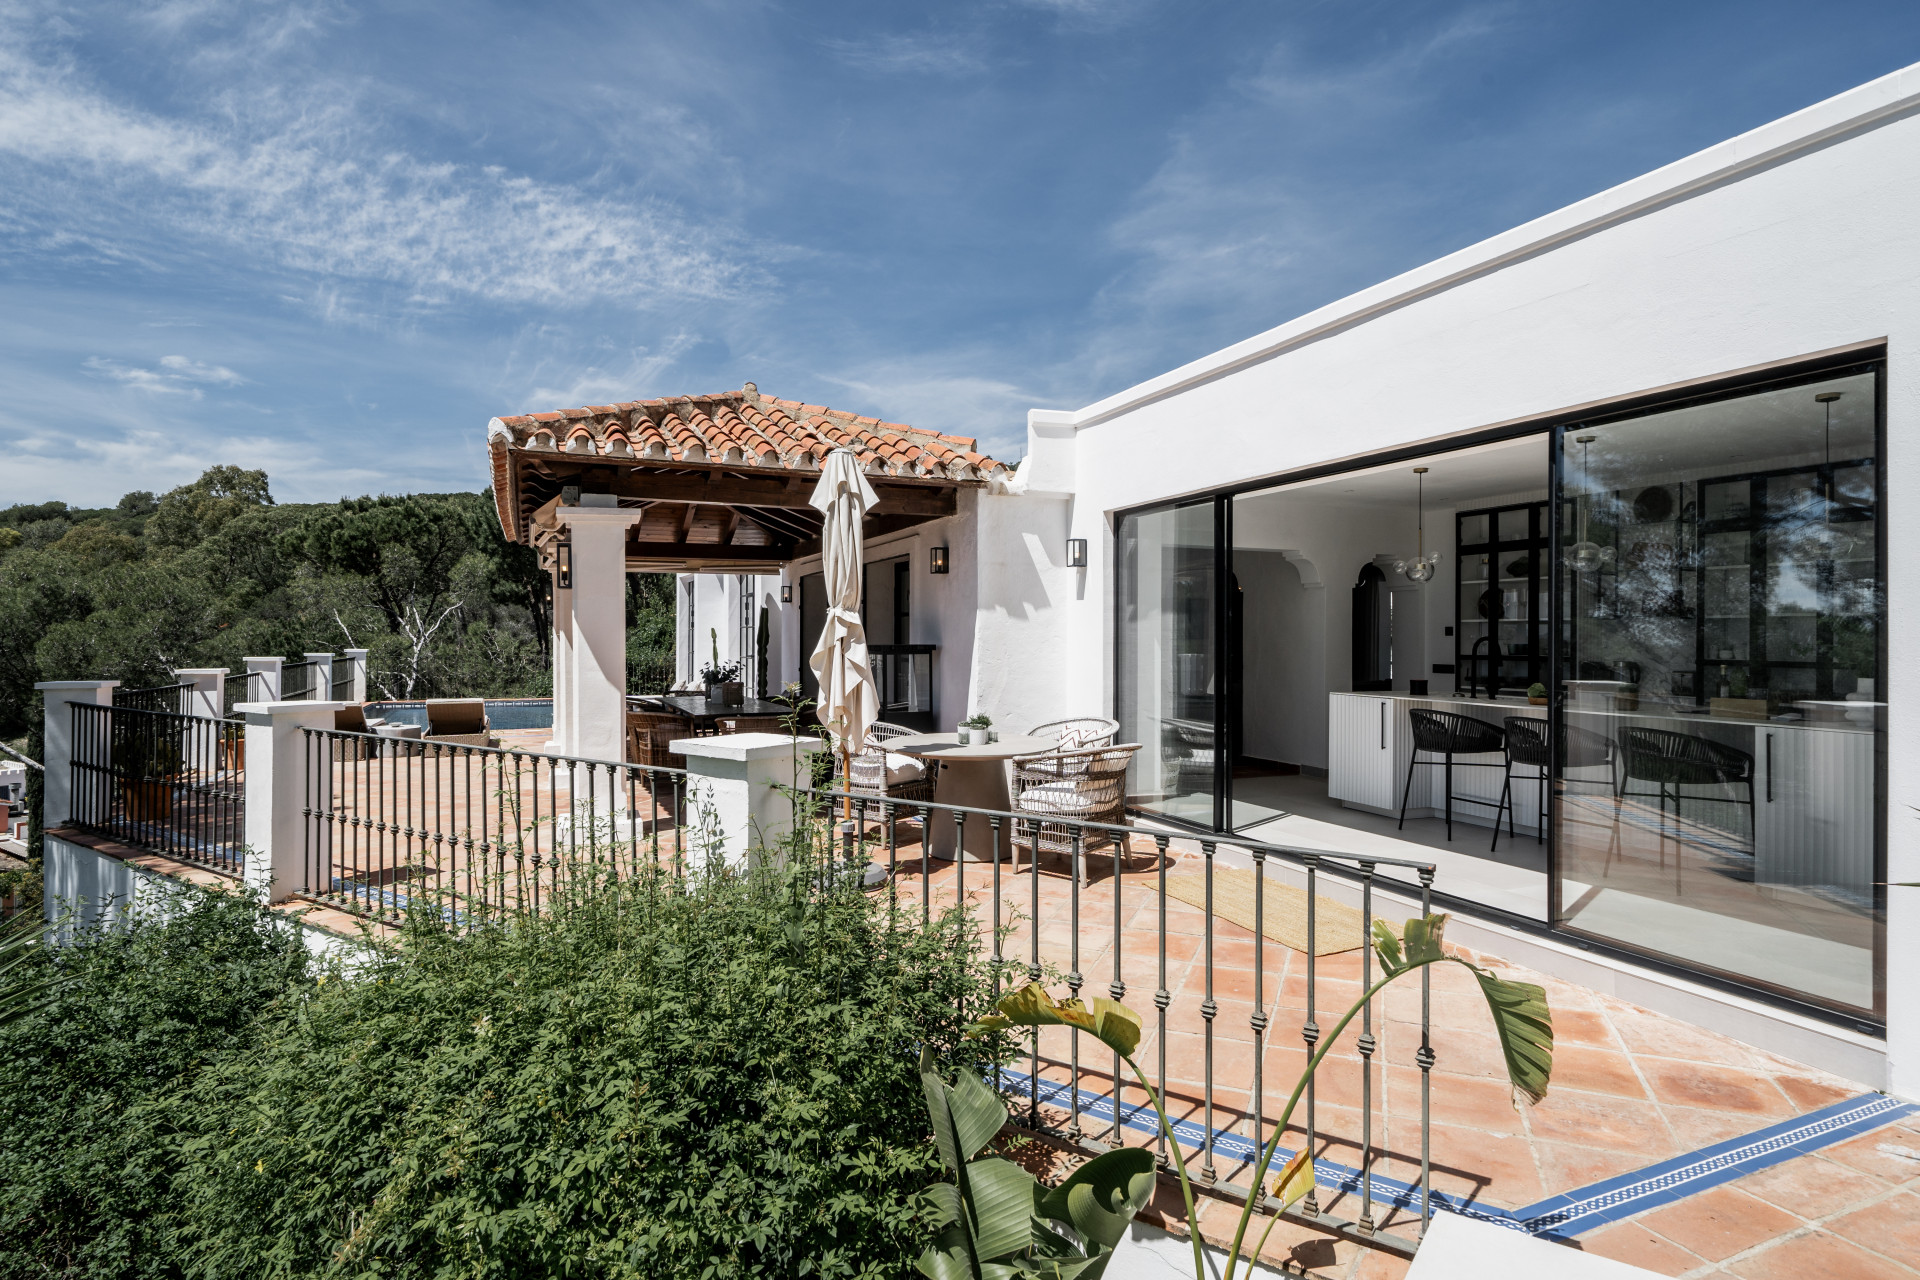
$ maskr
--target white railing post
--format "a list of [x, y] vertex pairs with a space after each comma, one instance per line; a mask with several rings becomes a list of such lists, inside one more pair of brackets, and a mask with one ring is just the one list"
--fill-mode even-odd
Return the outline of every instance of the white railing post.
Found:
[[367, 699], [367, 662], [369, 650], [348, 648], [342, 651], [344, 657], [351, 665], [352, 677], [351, 700], [356, 703], [365, 703]]
[[176, 680], [193, 685], [184, 698], [183, 713], [196, 718], [221, 720], [225, 713], [224, 688], [229, 671], [225, 668], [181, 669], [174, 672]]
[[782, 734], [750, 733], [677, 740], [668, 749], [687, 758], [688, 831], [697, 833], [705, 819], [704, 809], [712, 809], [721, 848], [729, 864], [742, 865], [754, 849], [775, 849], [793, 829], [792, 797], [778, 788], [808, 783], [811, 775], [810, 753], [823, 745], [815, 737], [792, 738]]
[[[36, 683], [33, 688], [43, 693], [44, 766], [42, 816], [42, 831], [51, 830], [67, 823], [72, 817], [73, 799], [71, 766], [74, 752], [73, 715], [68, 708], [70, 702], [111, 706], [112, 692], [122, 682], [109, 681], [53, 681]], [[106, 766], [108, 759], [92, 762]]]
[[302, 655], [312, 666], [312, 684], [308, 697], [312, 701], [332, 701], [332, 674], [334, 655], [330, 652], [322, 653], [306, 653]]
[[333, 729], [335, 712], [345, 706], [341, 702], [300, 700], [240, 703], [235, 708], [246, 724], [245, 824], [246, 856], [243, 879], [249, 889], [265, 892], [269, 901], [279, 902], [307, 888], [309, 879], [317, 879], [320, 892], [330, 888], [330, 826], [307, 816], [303, 809], [324, 810], [330, 804], [331, 754], [321, 739], [309, 760], [305, 729]]
[[248, 679], [246, 688], [243, 692], [242, 701], [265, 703], [281, 701], [282, 676], [285, 659], [278, 657], [246, 657]]

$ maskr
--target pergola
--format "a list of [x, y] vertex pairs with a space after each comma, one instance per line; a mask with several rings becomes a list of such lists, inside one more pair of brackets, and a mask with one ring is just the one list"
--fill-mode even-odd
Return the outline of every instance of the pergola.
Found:
[[635, 572], [767, 573], [818, 552], [822, 515], [809, 505], [822, 460], [833, 448], [850, 448], [865, 468], [879, 501], [864, 522], [868, 539], [957, 513], [959, 489], [984, 486], [1011, 469], [977, 451], [976, 441], [763, 395], [749, 382], [741, 391], [613, 404], [492, 419], [487, 426], [493, 489], [502, 527], [508, 539], [538, 548], [554, 579], [555, 747], [570, 754], [613, 760], [624, 753], [625, 574]]

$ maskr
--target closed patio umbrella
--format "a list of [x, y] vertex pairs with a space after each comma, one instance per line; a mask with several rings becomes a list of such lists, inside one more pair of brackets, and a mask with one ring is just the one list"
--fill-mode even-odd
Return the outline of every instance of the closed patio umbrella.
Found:
[[[847, 764], [851, 755], [864, 749], [868, 728], [878, 717], [878, 695], [871, 672], [861, 615], [863, 532], [864, 515], [878, 500], [853, 452], [839, 448], [829, 453], [810, 503], [825, 515], [821, 538], [822, 570], [827, 600], [826, 622], [809, 661], [819, 686], [819, 719], [837, 741], [841, 755], [843, 783], [851, 776]], [[851, 817], [850, 801], [845, 802], [844, 816]]]

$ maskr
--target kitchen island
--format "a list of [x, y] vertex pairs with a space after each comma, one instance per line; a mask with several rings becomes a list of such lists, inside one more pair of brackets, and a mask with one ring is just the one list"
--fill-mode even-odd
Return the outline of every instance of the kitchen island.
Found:
[[[1568, 723], [1613, 743], [1610, 762], [1568, 771], [1566, 794], [1582, 819], [1611, 826], [1616, 805], [1624, 805], [1625, 822], [1659, 828], [1658, 783], [1635, 777], [1627, 789], [1650, 794], [1615, 800], [1625, 780], [1624, 730], [1637, 725], [1707, 739], [1748, 759], [1754, 808], [1748, 815], [1745, 786], [1685, 786], [1682, 810], [1688, 839], [1738, 863], [1750, 859], [1754, 883], [1829, 886], [1851, 895], [1870, 895], [1874, 876], [1874, 705], [1858, 703], [1833, 713], [1833, 704], [1809, 703], [1807, 720], [1773, 720], [1684, 712], [1671, 707], [1641, 708], [1613, 695], [1586, 694], [1567, 709]], [[1330, 693], [1328, 796], [1350, 808], [1397, 817], [1405, 788], [1408, 816], [1435, 817], [1445, 812], [1443, 769], [1417, 767], [1406, 785], [1413, 744], [1409, 711], [1422, 708], [1462, 713], [1503, 727], [1506, 717], [1544, 718], [1549, 710], [1520, 698], [1416, 697], [1402, 693]], [[1485, 806], [1454, 804], [1454, 821], [1490, 829], [1502, 791], [1502, 755], [1455, 756], [1454, 794], [1483, 801]], [[1515, 765], [1512, 790], [1513, 828], [1528, 839], [1542, 833], [1538, 785], [1530, 768]], [[1478, 839], [1455, 828], [1455, 843]]]

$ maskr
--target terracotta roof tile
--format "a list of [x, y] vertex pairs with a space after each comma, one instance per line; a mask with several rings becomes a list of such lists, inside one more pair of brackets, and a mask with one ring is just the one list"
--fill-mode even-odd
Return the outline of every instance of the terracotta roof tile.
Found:
[[1011, 472], [1008, 466], [978, 451], [978, 439], [935, 432], [864, 415], [763, 395], [751, 382], [741, 390], [709, 395], [667, 397], [506, 416], [497, 420], [503, 430], [489, 430], [497, 495], [505, 522], [511, 449], [603, 456], [631, 461], [706, 463], [752, 470], [817, 470], [832, 448], [848, 447], [871, 473], [974, 484]]

